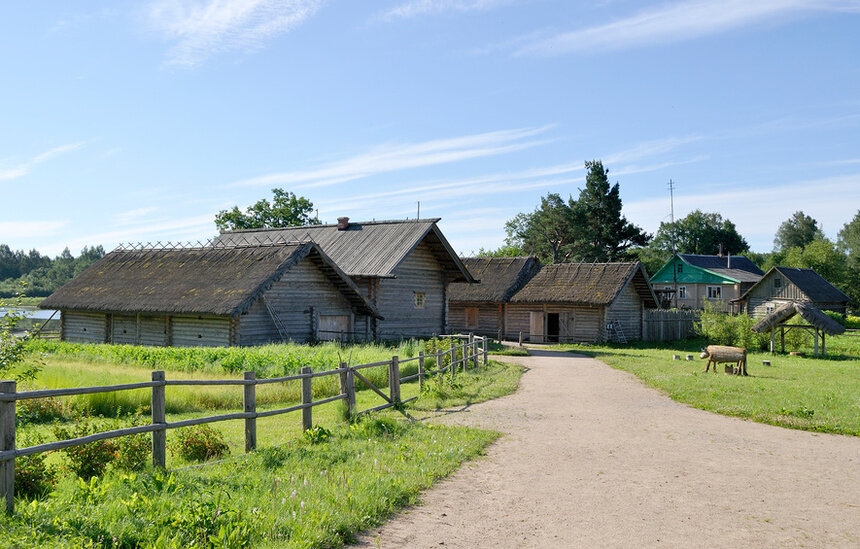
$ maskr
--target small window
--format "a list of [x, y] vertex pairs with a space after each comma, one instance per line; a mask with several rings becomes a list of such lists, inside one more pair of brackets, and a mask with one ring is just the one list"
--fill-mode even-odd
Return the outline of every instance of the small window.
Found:
[[767, 306], [766, 307], [766, 314], [771, 314], [774, 310], [774, 306], [769, 306], [771, 305]]
[[670, 286], [664, 286], [663, 289], [666, 290], [670, 290], [673, 288]]
[[414, 307], [417, 309], [425, 309], [425, 293], [421, 292], [414, 292]]
[[774, 279], [774, 287], [777, 288], [781, 288], [782, 286], [782, 282], [781, 278], [777, 277], [775, 278]]
[[678, 289], [678, 298], [681, 299], [686, 299], [687, 297], [687, 290], [686, 286], [679, 286]]
[[707, 286], [707, 298], [710, 300], [717, 300], [721, 299], [721, 286]]
[[677, 264], [676, 267], [676, 272], [678, 273], [682, 273], [683, 271], [683, 265], [681, 264]]
[[471, 328], [476, 328], [478, 325], [478, 308], [475, 307], [465, 308], [466, 327]]

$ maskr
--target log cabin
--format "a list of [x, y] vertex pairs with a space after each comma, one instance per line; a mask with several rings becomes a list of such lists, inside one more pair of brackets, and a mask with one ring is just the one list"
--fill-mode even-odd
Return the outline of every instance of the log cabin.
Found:
[[746, 312], [754, 318], [763, 318], [787, 303], [805, 302], [813, 305], [816, 309], [833, 311], [843, 314], [847, 313], [847, 305], [850, 299], [846, 294], [837, 288], [812, 269], [774, 266], [759, 281], [735, 301], [740, 312]]

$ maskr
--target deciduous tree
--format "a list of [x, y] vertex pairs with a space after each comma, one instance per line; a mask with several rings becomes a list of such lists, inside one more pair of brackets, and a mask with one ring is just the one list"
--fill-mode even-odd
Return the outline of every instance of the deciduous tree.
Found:
[[265, 228], [274, 228], [317, 224], [320, 220], [310, 215], [313, 210], [313, 203], [306, 198], [297, 196], [280, 188], [272, 189], [274, 197], [271, 203], [266, 199], [262, 199], [247, 208], [244, 214], [236, 205], [230, 210], [223, 210], [216, 215], [215, 220], [216, 226], [220, 231], [242, 229]]
[[811, 243], [817, 239], [823, 239], [824, 235], [820, 225], [814, 218], [805, 214], [801, 211], [796, 211], [792, 216], [781, 224], [776, 233], [774, 241], [774, 249], [783, 251], [798, 247], [802, 248]]

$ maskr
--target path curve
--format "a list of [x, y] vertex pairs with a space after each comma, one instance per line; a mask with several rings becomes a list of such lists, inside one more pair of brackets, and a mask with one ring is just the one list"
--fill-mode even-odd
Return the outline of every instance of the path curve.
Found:
[[494, 429], [505, 434], [483, 457], [462, 467], [459, 471], [422, 495], [422, 504], [399, 513], [379, 528], [364, 533], [356, 546], [389, 548], [560, 547], [860, 547], [860, 439], [785, 429], [731, 418], [687, 407], [644, 385], [630, 374], [613, 369], [598, 360], [536, 350], [531, 357], [504, 358], [528, 367], [517, 393], [433, 420]]

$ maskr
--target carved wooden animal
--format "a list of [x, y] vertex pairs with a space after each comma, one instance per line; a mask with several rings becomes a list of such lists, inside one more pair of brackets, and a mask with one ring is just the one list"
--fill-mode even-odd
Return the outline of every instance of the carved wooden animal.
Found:
[[713, 345], [703, 348], [700, 358], [707, 358], [706, 372], [708, 372], [712, 364], [714, 373], [717, 373], [717, 364], [731, 362], [736, 364], [733, 370], [733, 374], [747, 376], [747, 360], [746, 349], [737, 347]]

